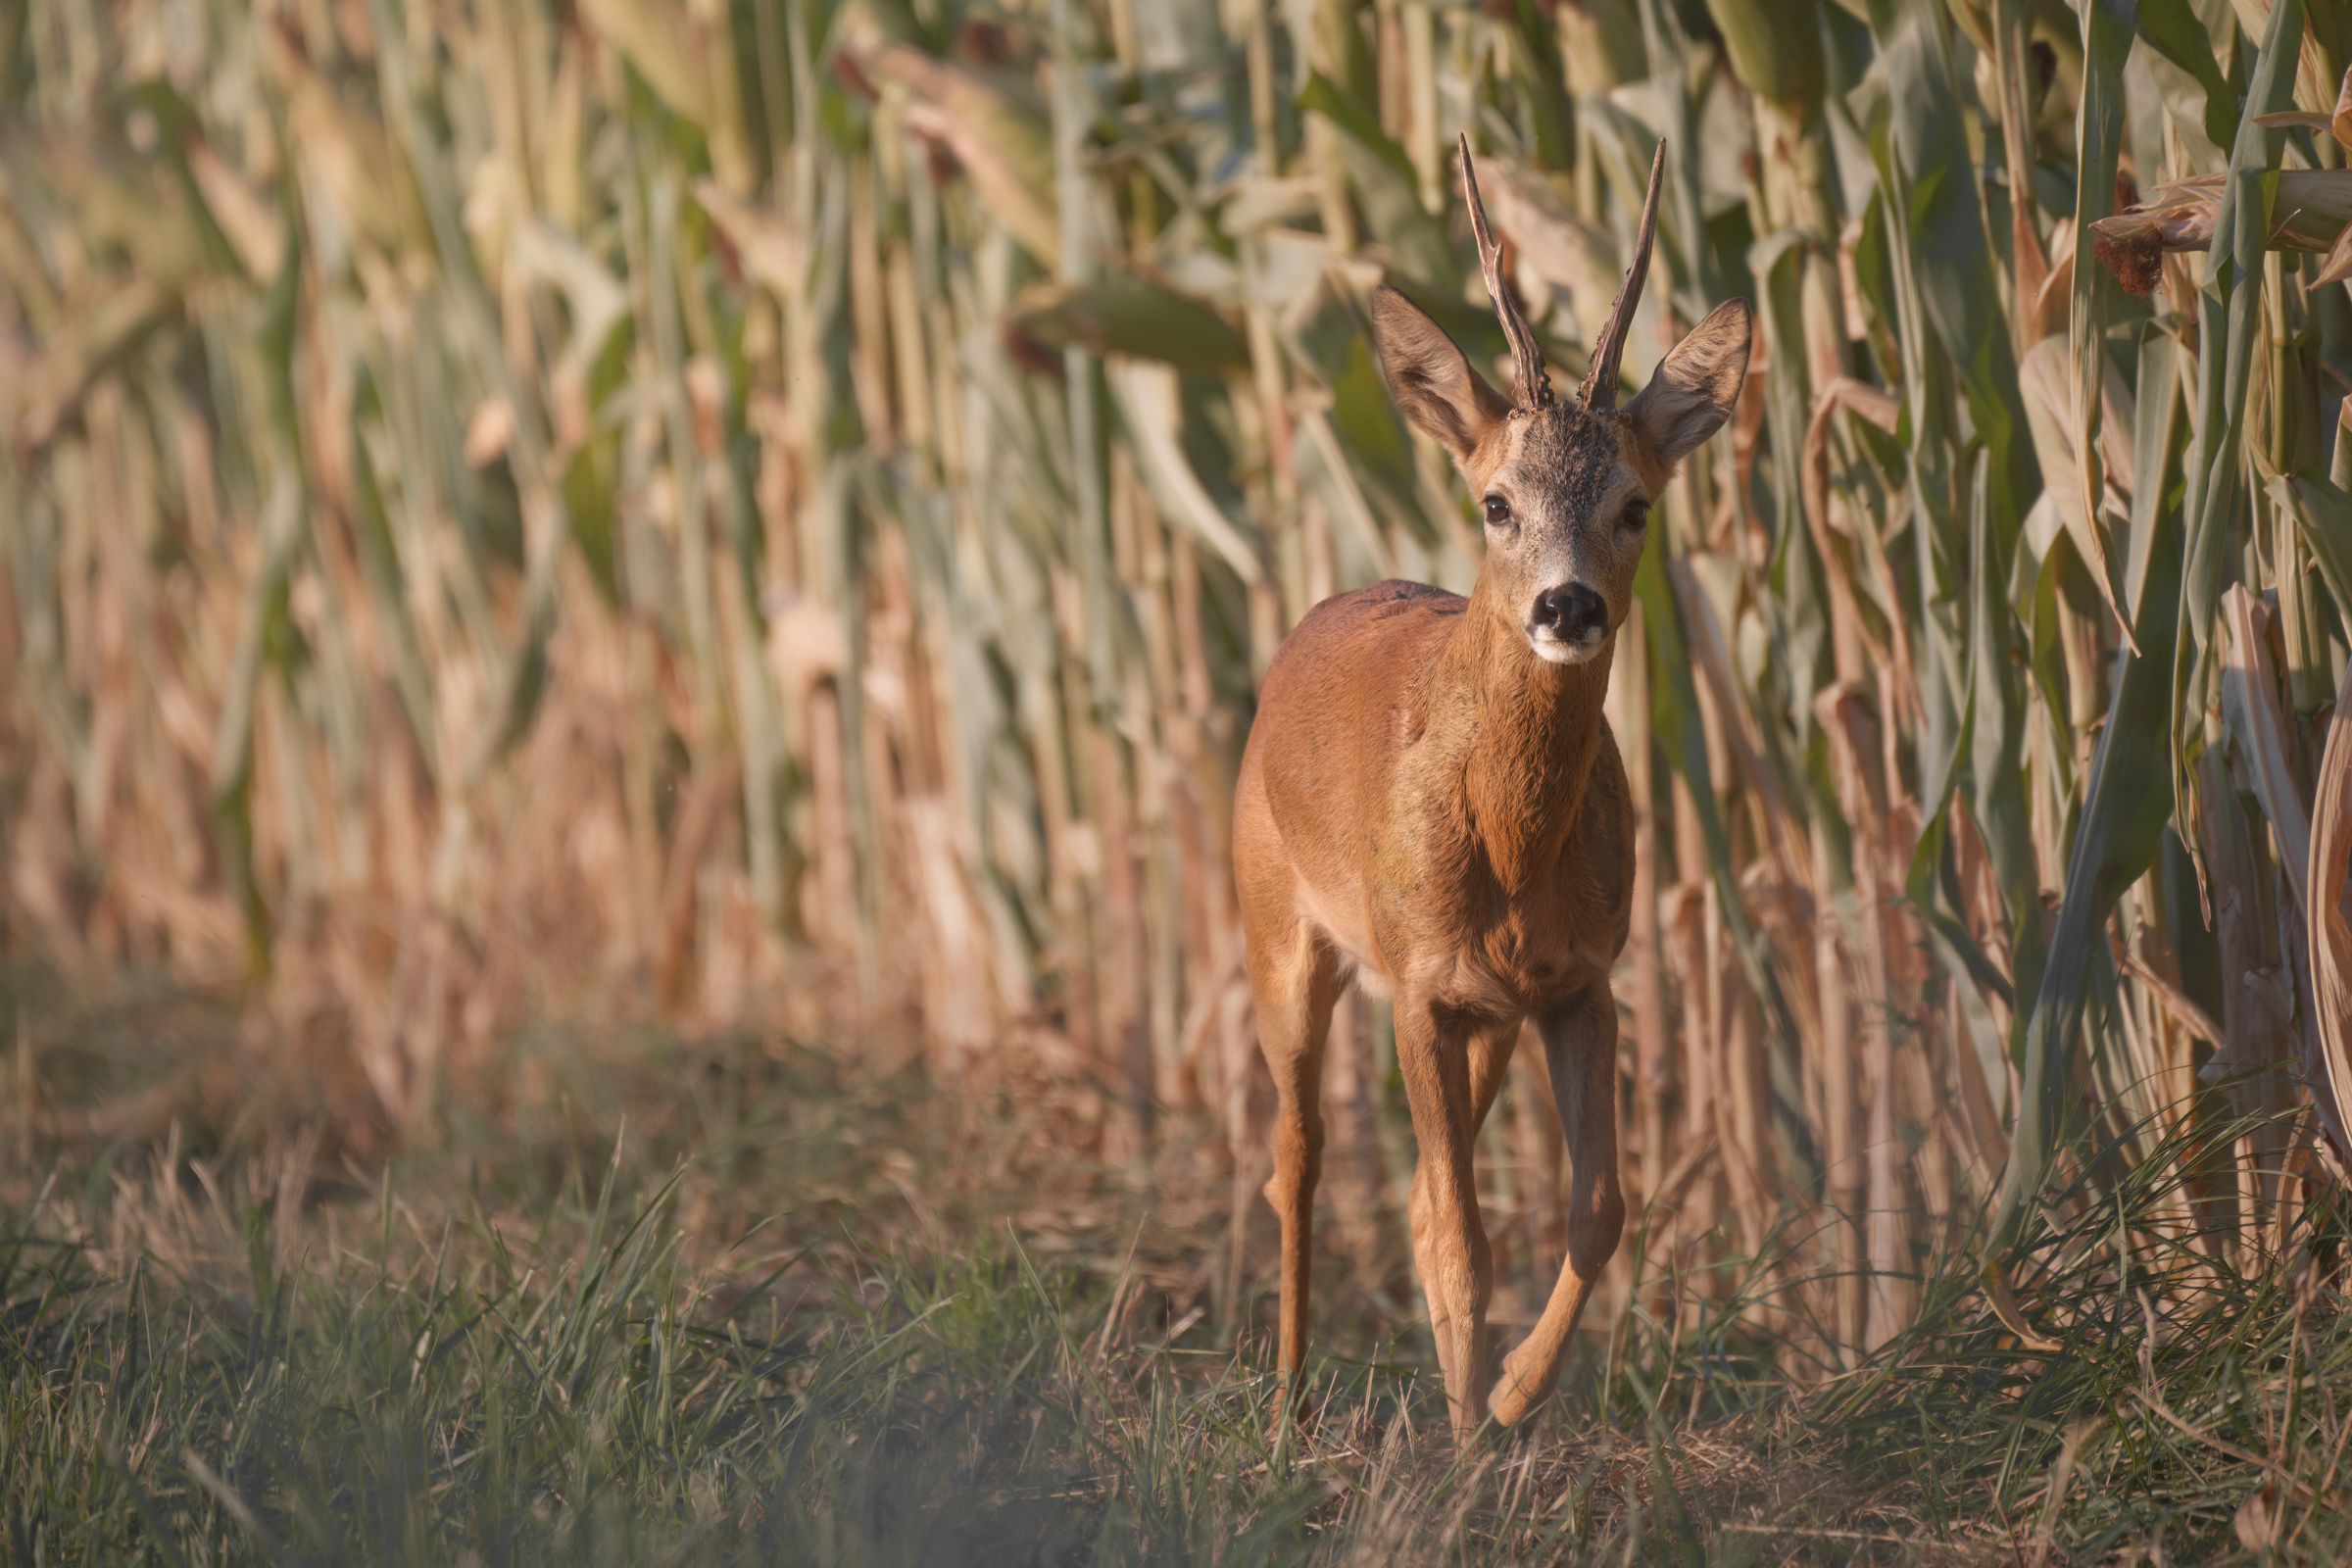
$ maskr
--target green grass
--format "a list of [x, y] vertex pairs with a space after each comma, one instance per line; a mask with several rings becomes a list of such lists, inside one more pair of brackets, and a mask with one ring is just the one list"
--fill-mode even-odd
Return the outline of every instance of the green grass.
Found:
[[[1216, 1299], [1230, 1178], [1197, 1155], [1207, 1129], [1165, 1124], [1152, 1154], [1102, 1158], [1084, 1102], [1010, 1084], [995, 1095], [940, 1096], [911, 1074], [801, 1047], [551, 1030], [524, 1042], [476, 1113], [378, 1166], [330, 1152], [293, 1123], [265, 1131], [236, 1100], [190, 1095], [162, 1145], [109, 1140], [86, 1110], [130, 1097], [152, 1001], [39, 1032], [36, 1109], [11, 1130], [0, 1249], [0, 1535], [16, 1561], [1047, 1563], [2025, 1561], [2335, 1561], [2352, 1542], [2341, 1472], [2352, 1342], [2312, 1246], [2251, 1279], [2149, 1242], [2147, 1176], [2016, 1266], [2021, 1300], [2063, 1352], [2021, 1350], [1960, 1270], [1929, 1280], [1921, 1326], [1855, 1372], [1792, 1381], [1802, 1325], [1741, 1330], [1737, 1279], [1676, 1324], [1642, 1311], [1588, 1336], [1553, 1405], [1521, 1433], [1453, 1446], [1398, 1245], [1357, 1267], [1327, 1251], [1320, 1275], [1315, 1389], [1302, 1426], [1278, 1446], [1261, 1296], [1229, 1312]], [[1255, 1214], [1250, 1278], [1269, 1280], [1270, 1223]]]

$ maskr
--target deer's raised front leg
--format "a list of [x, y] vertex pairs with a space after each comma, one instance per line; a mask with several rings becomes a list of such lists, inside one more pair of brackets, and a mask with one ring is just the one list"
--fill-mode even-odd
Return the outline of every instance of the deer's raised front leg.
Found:
[[1491, 1258], [1477, 1203], [1472, 1162], [1476, 1108], [1469, 1056], [1477, 1031], [1469, 1022], [1424, 1000], [1398, 995], [1396, 1009], [1396, 1050], [1418, 1150], [1413, 1235], [1416, 1269], [1427, 1302], [1453, 1428], [1458, 1437], [1468, 1437], [1486, 1418], [1484, 1313], [1492, 1285]]
[[1618, 1246], [1624, 1222], [1624, 1201], [1619, 1184], [1615, 1122], [1617, 1018], [1614, 1002], [1605, 982], [1593, 985], [1568, 1004], [1537, 1017], [1571, 1166], [1567, 1257], [1549, 1300], [1530, 1335], [1507, 1358], [1491, 1397], [1494, 1416], [1503, 1426], [1516, 1424], [1554, 1385], [1565, 1348], [1596, 1280]]

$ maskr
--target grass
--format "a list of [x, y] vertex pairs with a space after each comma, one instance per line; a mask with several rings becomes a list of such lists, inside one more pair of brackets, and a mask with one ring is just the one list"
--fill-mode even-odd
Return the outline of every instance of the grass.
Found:
[[[166, 1004], [151, 998], [24, 1031], [17, 1068], [37, 1108], [12, 1128], [0, 1244], [0, 1534], [18, 1563], [770, 1561], [874, 1563], [2335, 1561], [2352, 1542], [2340, 1465], [2352, 1414], [2335, 1393], [2352, 1361], [2332, 1275], [2299, 1235], [2288, 1265], [2244, 1273], [2145, 1244], [2149, 1181], [2018, 1263], [2020, 1298], [2065, 1352], [2021, 1349], [1962, 1270], [1926, 1280], [1920, 1325], [1852, 1373], [1792, 1378], [1795, 1328], [1765, 1338], [1736, 1282], [1650, 1280], [1640, 1311], [1589, 1334], [1552, 1407], [1522, 1431], [1455, 1448], [1395, 1232], [1371, 1264], [1325, 1254], [1312, 1394], [1299, 1429], [1277, 1443], [1263, 1299], [1216, 1300], [1230, 1178], [1190, 1152], [1211, 1141], [1176, 1124], [1132, 1159], [1102, 1154], [1098, 1130], [1031, 1085], [946, 1096], [913, 1071], [801, 1046], [569, 1029], [525, 1038], [475, 1112], [375, 1166], [193, 1096], [161, 1145], [110, 1140], [86, 1111], [139, 1093], [131, 1049]], [[1270, 1280], [1271, 1224], [1253, 1212], [1251, 1281]], [[1695, 1309], [1657, 1310], [1673, 1288], [1707, 1296]], [[184, 1051], [205, 1037], [173, 1002]]]

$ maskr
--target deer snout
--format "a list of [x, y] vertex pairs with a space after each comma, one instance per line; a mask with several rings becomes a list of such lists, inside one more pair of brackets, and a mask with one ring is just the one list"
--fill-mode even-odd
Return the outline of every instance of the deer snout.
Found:
[[1531, 615], [1530, 631], [1535, 641], [1589, 645], [1598, 642], [1608, 631], [1607, 605], [1595, 591], [1582, 584], [1571, 583], [1548, 588], [1537, 596]]

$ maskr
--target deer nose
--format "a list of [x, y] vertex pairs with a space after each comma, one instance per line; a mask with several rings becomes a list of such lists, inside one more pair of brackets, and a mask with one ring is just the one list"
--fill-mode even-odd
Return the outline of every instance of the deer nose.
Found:
[[1606, 605], [1595, 591], [1581, 584], [1567, 584], [1546, 590], [1538, 596], [1534, 608], [1533, 621], [1536, 626], [1548, 629], [1561, 640], [1579, 643], [1596, 641], [1607, 629]]

